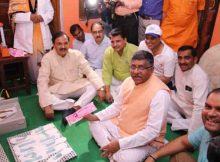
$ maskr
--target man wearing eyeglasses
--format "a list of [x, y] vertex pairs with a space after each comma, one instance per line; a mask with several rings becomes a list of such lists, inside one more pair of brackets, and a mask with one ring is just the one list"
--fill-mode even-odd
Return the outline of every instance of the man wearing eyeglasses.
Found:
[[136, 52], [132, 58], [130, 68], [131, 77], [128, 77], [122, 84], [119, 94], [112, 105], [94, 115], [92, 114], [87, 115], [85, 118], [90, 121], [90, 130], [97, 143], [101, 148], [102, 152], [102, 156], [109, 158], [110, 162], [116, 161], [119, 162], [134, 162], [143, 161], [147, 156], [155, 151], [164, 144], [164, 138], [166, 131], [166, 123], [167, 109], [170, 103], [170, 97], [168, 87], [157, 77], [153, 73], [154, 69], [153, 65], [154, 63], [154, 59], [151, 53], [142, 50]]
[[92, 39], [92, 35], [89, 33], [84, 32], [84, 31], [79, 24], [73, 24], [72, 26], [71, 24], [70, 31], [70, 32], [74, 39], [72, 44], [72, 48], [75, 49], [80, 50], [81, 47], [86, 40]]
[[171, 88], [172, 86], [171, 80], [174, 74], [174, 72], [176, 61], [176, 57], [177, 59], [175, 52], [161, 40], [161, 37], [162, 33], [161, 29], [158, 25], [154, 24], [150, 24], [152, 25], [147, 26], [145, 33], [145, 40], [141, 41], [138, 48], [140, 50], [145, 50], [151, 52], [154, 56], [154, 61], [155, 59], [154, 66], [154, 73], [166, 84]]
[[104, 53], [105, 49], [111, 45], [110, 40], [104, 33], [104, 25], [100, 22], [94, 22], [91, 26], [92, 39], [85, 41], [80, 50], [84, 55], [86, 59], [89, 63], [92, 68], [93, 68], [100, 76], [102, 72], [101, 71], [103, 63]]

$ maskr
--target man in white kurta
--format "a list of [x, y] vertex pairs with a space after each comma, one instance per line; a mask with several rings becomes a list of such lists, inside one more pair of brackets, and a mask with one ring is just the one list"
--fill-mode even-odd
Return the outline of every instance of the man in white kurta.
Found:
[[188, 130], [188, 132], [192, 132], [203, 125], [202, 122], [201, 113], [203, 109], [209, 89], [209, 80], [206, 74], [196, 63], [197, 60], [195, 50], [190, 46], [182, 46], [178, 51], [178, 63], [175, 70], [175, 81], [176, 91], [172, 91], [172, 104], [169, 110], [168, 115], [168, 121], [172, 123], [171, 130]]
[[39, 64], [41, 60], [42, 56], [41, 52], [35, 53], [34, 52], [33, 35], [34, 23], [36, 23], [36, 21], [35, 21], [31, 18], [33, 15], [37, 17], [36, 19], [39, 19], [38, 23], [40, 23], [41, 32], [42, 36], [43, 46], [43, 51], [50, 50], [52, 46], [52, 44], [51, 37], [52, 39], [51, 33], [49, 27], [49, 23], [53, 20], [54, 12], [52, 5], [50, 0], [36, 0], [37, 2], [37, 6], [32, 6], [37, 9], [36, 13], [28, 12], [23, 13], [19, 12], [15, 13], [14, 16], [15, 27], [14, 42], [14, 48], [20, 49], [27, 52], [31, 54], [29, 60], [28, 65], [29, 63], [29, 70], [31, 81], [32, 83], [36, 83], [37, 78], [38, 74]]
[[[69, 42], [68, 38], [66, 34], [62, 32], [59, 32], [54, 35], [54, 49], [45, 55], [42, 60], [41, 67], [39, 71], [38, 84], [39, 100], [40, 106], [44, 109], [46, 118], [54, 118], [53, 110], [64, 110], [69, 109], [73, 107], [79, 106], [80, 107], [84, 106], [90, 102], [96, 94], [96, 90], [101, 90], [104, 85], [101, 79], [92, 69], [89, 65], [80, 51], [76, 50], [68, 49]], [[69, 97], [80, 97], [74, 104], [74, 101], [70, 99], [66, 99]], [[98, 93], [99, 97], [103, 94]], [[86, 75], [86, 78], [83, 78], [83, 75]]]
[[112, 105], [94, 115], [89, 115], [85, 118], [90, 121], [90, 130], [92, 135], [103, 152], [102, 156], [109, 158], [111, 162], [115, 161], [120, 162], [137, 162], [142, 161], [150, 154], [155, 151], [160, 147], [163, 146], [166, 127], [167, 110], [170, 103], [170, 96], [168, 92], [168, 87], [157, 77], [153, 73], [153, 57], [151, 53], [144, 51], [137, 51], [133, 57], [131, 63], [131, 77], [128, 77], [122, 84], [119, 94]]

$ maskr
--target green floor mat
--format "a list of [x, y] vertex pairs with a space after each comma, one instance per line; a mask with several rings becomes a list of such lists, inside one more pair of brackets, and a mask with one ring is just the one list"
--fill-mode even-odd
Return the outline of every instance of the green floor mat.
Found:
[[[27, 95], [23, 92], [19, 92], [11, 95], [15, 97], [19, 94], [19, 100], [23, 113], [26, 118], [27, 128], [22, 130], [12, 132], [0, 136], [0, 142], [3, 147], [6, 154], [10, 162], [14, 162], [14, 159], [8, 144], [7, 142], [7, 138], [29, 130], [31, 130], [40, 126], [53, 122], [62, 134], [62, 135], [66, 137], [69, 144], [75, 151], [78, 156], [73, 159], [69, 161], [74, 162], [107, 162], [108, 160], [100, 156], [100, 152], [99, 148], [91, 136], [90, 131], [89, 133], [88, 125], [87, 121], [83, 120], [79, 122], [74, 125], [65, 127], [62, 123], [61, 118], [61, 112], [55, 112], [55, 119], [52, 121], [45, 119], [44, 115], [38, 103], [38, 97], [36, 94], [36, 87], [32, 87], [32, 95]], [[182, 134], [181, 132], [175, 133], [170, 131], [170, 127], [168, 124], [166, 138], [169, 140], [171, 140]], [[99, 102], [98, 99], [95, 99], [94, 102], [99, 111], [109, 104], [103, 102]], [[168, 157], [158, 160], [160, 162], [168, 162]]]

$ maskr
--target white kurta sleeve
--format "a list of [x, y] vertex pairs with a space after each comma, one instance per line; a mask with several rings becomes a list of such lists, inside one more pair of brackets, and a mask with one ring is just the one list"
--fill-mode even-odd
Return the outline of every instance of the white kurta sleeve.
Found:
[[88, 62], [84, 57], [82, 53], [79, 51], [77, 51], [81, 53], [80, 54], [78, 58], [80, 71], [84, 74], [85, 74], [89, 81], [93, 84], [96, 89], [99, 89], [104, 86], [104, 84], [102, 80], [98, 75], [91, 67]]
[[30, 18], [31, 14], [31, 12], [26, 12], [28, 13], [16, 13], [15, 16], [15, 23], [27, 23], [31, 22]]
[[122, 95], [119, 91], [119, 95], [115, 98], [114, 103], [113, 103], [105, 109], [97, 113], [96, 114], [100, 121], [109, 120], [119, 115], [120, 113], [120, 108], [122, 104]]
[[203, 125], [201, 114], [205, 104], [206, 99], [208, 94], [209, 88], [209, 83], [208, 78], [204, 77], [198, 77], [197, 79], [193, 78], [194, 82], [193, 93], [193, 108], [192, 115], [188, 131], [191, 132], [192, 132]]
[[50, 63], [48, 58], [44, 57], [41, 62], [41, 68], [40, 66], [39, 73], [37, 83], [39, 99], [40, 106], [43, 108], [44, 107], [52, 104], [50, 100], [50, 96], [52, 94], [50, 93], [48, 85], [49, 81], [49, 77], [51, 72], [50, 69]]
[[[164, 123], [165, 122], [166, 122], [168, 108], [170, 104], [170, 96], [168, 92], [164, 90], [160, 90], [155, 96], [152, 100], [151, 104], [150, 105], [150, 109], [148, 117], [148, 120], [146, 121], [144, 129], [141, 130], [134, 134], [130, 136], [119, 139], [120, 148], [123, 149], [127, 149], [145, 145], [152, 141], [153, 140], [157, 137], [159, 137], [160, 132]], [[159, 117], [158, 115], [159, 113]]]

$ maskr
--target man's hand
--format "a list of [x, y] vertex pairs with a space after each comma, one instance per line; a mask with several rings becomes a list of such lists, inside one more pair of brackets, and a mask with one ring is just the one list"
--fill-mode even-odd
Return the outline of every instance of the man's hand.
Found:
[[35, 14], [31, 14], [30, 20], [34, 23], [39, 23], [44, 21], [42, 16], [40, 15]]
[[118, 140], [114, 140], [112, 141], [107, 145], [101, 148], [101, 149], [103, 152], [101, 155], [104, 157], [110, 157], [116, 152], [120, 149], [119, 141]]
[[47, 119], [53, 119], [54, 117], [54, 111], [52, 107], [52, 105], [47, 105], [49, 106], [44, 107], [44, 114]]
[[102, 101], [105, 99], [105, 91], [103, 90], [98, 90], [97, 93], [98, 96], [101, 102]]
[[149, 157], [144, 161], [147, 162], [155, 162], [154, 159], [153, 159], [150, 157]]
[[113, 98], [110, 92], [106, 92], [105, 99], [108, 103], [112, 103], [113, 102]]
[[90, 114], [86, 115], [83, 117], [83, 118], [89, 121], [99, 121], [99, 119], [96, 115]]

